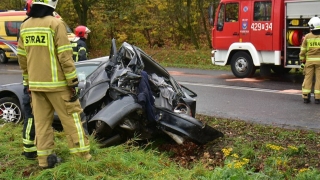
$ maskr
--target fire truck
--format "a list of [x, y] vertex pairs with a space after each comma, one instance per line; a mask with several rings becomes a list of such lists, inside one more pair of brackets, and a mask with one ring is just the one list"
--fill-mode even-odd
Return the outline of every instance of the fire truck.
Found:
[[241, 78], [251, 77], [255, 73], [256, 69], [260, 69], [260, 74], [266, 74], [271, 73], [271, 70], [276, 73], [287, 73], [293, 68], [297, 70], [300, 66], [299, 56], [300, 48], [304, 35], [310, 32], [308, 24], [311, 17], [320, 16], [320, 0], [221, 0], [216, 9], [215, 16], [213, 11], [215, 8], [213, 4], [209, 9], [209, 16], [212, 27], [212, 55], [211, 59], [213, 64], [223, 66], [230, 65], [233, 73], [236, 77]]

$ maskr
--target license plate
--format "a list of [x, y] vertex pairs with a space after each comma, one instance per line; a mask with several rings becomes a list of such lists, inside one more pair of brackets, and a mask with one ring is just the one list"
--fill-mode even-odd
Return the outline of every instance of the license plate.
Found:
[[13, 53], [10, 53], [10, 56], [17, 56]]

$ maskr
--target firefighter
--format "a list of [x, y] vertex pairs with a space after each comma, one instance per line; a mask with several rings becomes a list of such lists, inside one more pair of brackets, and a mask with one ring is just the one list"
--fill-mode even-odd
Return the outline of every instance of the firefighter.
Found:
[[304, 68], [303, 71], [305, 76], [304, 79], [302, 86], [302, 96], [304, 103], [310, 103], [310, 95], [313, 82], [313, 78], [315, 74], [316, 78], [316, 82], [315, 80], [314, 90], [315, 104], [320, 104], [320, 18], [318, 17], [312, 17], [308, 23], [308, 24], [310, 28], [311, 32], [306, 35], [302, 43], [300, 52], [299, 57], [300, 57], [301, 65], [305, 67]]
[[88, 34], [92, 31], [85, 26], [78, 26], [75, 28], [75, 32], [74, 32], [76, 36], [74, 40], [71, 42], [73, 50], [73, 58], [75, 62], [86, 60], [88, 59], [87, 47], [86, 42], [85, 42], [88, 37]]
[[[35, 132], [34, 117], [32, 113], [31, 102], [31, 96], [30, 91], [29, 91], [27, 86], [25, 86], [23, 90], [23, 104], [25, 112], [24, 123], [22, 136], [24, 149], [22, 155], [23, 155], [28, 159], [35, 159], [37, 156], [37, 152], [36, 147], [34, 143], [35, 136]], [[32, 0], [27, 0], [26, 3], [26, 15], [28, 15], [30, 11]], [[30, 17], [28, 17], [22, 22], [24, 22]], [[25, 81], [23, 84], [25, 85]]]
[[31, 95], [29, 91], [28, 93], [28, 89], [26, 85], [23, 90], [24, 95], [23, 96], [23, 104], [25, 112], [24, 123], [23, 129], [23, 133], [22, 138], [23, 136], [23, 142], [24, 150], [22, 154], [23, 155], [28, 159], [32, 160], [37, 158], [37, 150], [34, 142], [35, 136], [35, 131], [34, 118], [32, 113], [31, 102]]
[[30, 18], [21, 25], [17, 51], [19, 64], [23, 74], [23, 78], [26, 86], [31, 92], [32, 100], [33, 114], [35, 119], [36, 145], [39, 166], [43, 168], [53, 168], [61, 159], [56, 156], [54, 152], [55, 145], [54, 142], [54, 132], [52, 126], [54, 111], [58, 114], [67, 138], [69, 150], [71, 154], [82, 157], [87, 160], [91, 159], [89, 141], [82, 126], [80, 115], [82, 111], [75, 89], [78, 83], [77, 75], [72, 55], [72, 48], [68, 39], [65, 26], [62, 21], [53, 16], [53, 12], [59, 0], [34, 0], [29, 14]]

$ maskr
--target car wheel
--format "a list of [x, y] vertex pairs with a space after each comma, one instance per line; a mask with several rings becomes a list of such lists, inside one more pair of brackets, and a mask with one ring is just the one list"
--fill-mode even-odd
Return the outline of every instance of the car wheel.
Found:
[[248, 53], [239, 51], [241, 52], [239, 52], [235, 53], [232, 57], [231, 62], [231, 69], [234, 75], [239, 78], [243, 78], [250, 77], [254, 74], [256, 69], [254, 65], [251, 57]]
[[6, 56], [4, 51], [2, 50], [0, 50], [0, 63], [5, 64], [8, 62], [8, 58]]
[[22, 119], [22, 113], [20, 105], [17, 99], [10, 97], [5, 97], [0, 99], [0, 119], [2, 119], [6, 122], [19, 123]]
[[[105, 131], [105, 128], [108, 128], [108, 126], [105, 122], [98, 120], [87, 125], [87, 130], [90, 135], [94, 135], [97, 139], [100, 139], [104, 137], [109, 135], [110, 129], [109, 131]], [[86, 117], [87, 122], [88, 121], [93, 117], [102, 109], [107, 105], [104, 102], [100, 104], [97, 109], [93, 110], [89, 117]]]

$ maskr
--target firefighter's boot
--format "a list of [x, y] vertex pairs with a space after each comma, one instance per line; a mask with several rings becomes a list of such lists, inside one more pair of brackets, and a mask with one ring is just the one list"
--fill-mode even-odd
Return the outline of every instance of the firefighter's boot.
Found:
[[310, 103], [310, 94], [303, 94], [303, 97], [304, 103]]
[[24, 155], [26, 159], [31, 160], [35, 160], [37, 157], [37, 152], [22, 152], [22, 155]]
[[310, 99], [306, 99], [308, 98], [304, 99], [304, 103], [310, 103]]
[[315, 99], [315, 104], [320, 104], [320, 99]]
[[59, 163], [62, 161], [61, 158], [60, 158], [54, 154], [52, 154], [48, 156], [47, 159], [48, 166], [44, 167], [41, 167], [44, 169], [53, 168]]

